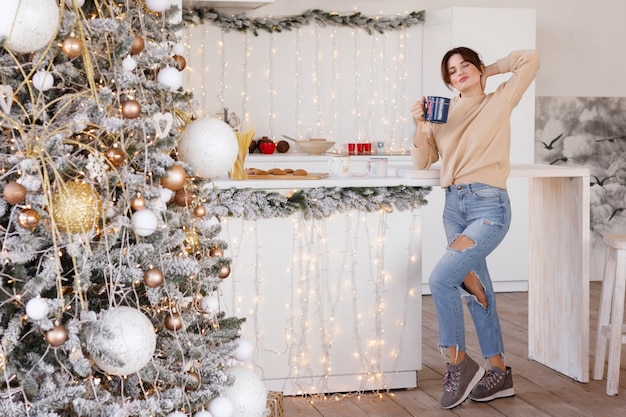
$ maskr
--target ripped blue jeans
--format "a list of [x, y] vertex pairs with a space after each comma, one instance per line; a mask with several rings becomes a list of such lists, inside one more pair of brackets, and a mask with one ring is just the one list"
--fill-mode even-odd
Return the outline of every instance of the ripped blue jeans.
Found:
[[[466, 351], [462, 296], [466, 296], [466, 303], [473, 319], [481, 349], [484, 358], [504, 353], [501, 328], [496, 306], [495, 294], [487, 266], [486, 258], [500, 243], [508, 231], [511, 219], [511, 209], [507, 190], [480, 183], [463, 185], [453, 185], [445, 188], [445, 206], [443, 214], [443, 221], [448, 244], [446, 252], [436, 265], [431, 274], [429, 283], [438, 319], [439, 346], [443, 348], [456, 347], [458, 351]], [[471, 272], [477, 276], [484, 289], [487, 301], [487, 307], [483, 306], [475, 297], [466, 292], [462, 284], [466, 275]], [[466, 249], [454, 249], [450, 247], [457, 237], [462, 235], [470, 239]]]

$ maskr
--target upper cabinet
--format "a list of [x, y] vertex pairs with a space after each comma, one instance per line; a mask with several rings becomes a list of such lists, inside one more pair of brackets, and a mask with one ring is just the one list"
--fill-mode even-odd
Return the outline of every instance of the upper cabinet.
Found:
[[255, 1], [245, 0], [213, 1], [215, 0], [183, 0], [183, 7], [189, 8], [194, 7], [204, 8], [245, 9], [255, 9], [264, 5], [274, 3], [274, 0]]

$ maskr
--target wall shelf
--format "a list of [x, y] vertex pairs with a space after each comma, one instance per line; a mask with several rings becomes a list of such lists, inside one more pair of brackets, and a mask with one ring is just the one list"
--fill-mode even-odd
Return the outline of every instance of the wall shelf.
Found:
[[194, 7], [198, 8], [235, 9], [255, 9], [268, 4], [273, 4], [274, 0], [255, 1], [243, 0], [216, 1], [214, 0], [183, 0], [183, 8], [189, 8]]

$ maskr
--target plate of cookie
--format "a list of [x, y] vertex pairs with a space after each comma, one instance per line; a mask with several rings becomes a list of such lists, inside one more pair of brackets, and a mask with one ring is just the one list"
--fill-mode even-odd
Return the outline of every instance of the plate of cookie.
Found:
[[329, 173], [311, 173], [303, 169], [279, 168], [273, 168], [266, 170], [255, 168], [248, 168], [247, 171], [249, 179], [271, 179], [284, 180], [307, 179], [315, 180], [327, 177]]

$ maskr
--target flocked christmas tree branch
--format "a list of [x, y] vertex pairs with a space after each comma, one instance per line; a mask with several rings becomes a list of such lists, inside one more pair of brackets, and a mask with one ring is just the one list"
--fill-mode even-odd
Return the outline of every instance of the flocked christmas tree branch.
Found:
[[315, 9], [306, 11], [298, 15], [275, 17], [268, 16], [251, 19], [243, 14], [234, 15], [220, 12], [212, 8], [207, 9], [199, 8], [184, 9], [183, 18], [187, 23], [200, 23], [211, 22], [226, 31], [235, 30], [243, 32], [251, 31], [257, 37], [260, 29], [270, 33], [299, 28], [308, 24], [314, 23], [324, 26], [343, 26], [364, 29], [370, 34], [374, 32], [382, 33], [392, 30], [401, 30], [424, 22], [425, 11], [413, 11], [404, 16], [368, 16], [358, 12], [343, 14]]

